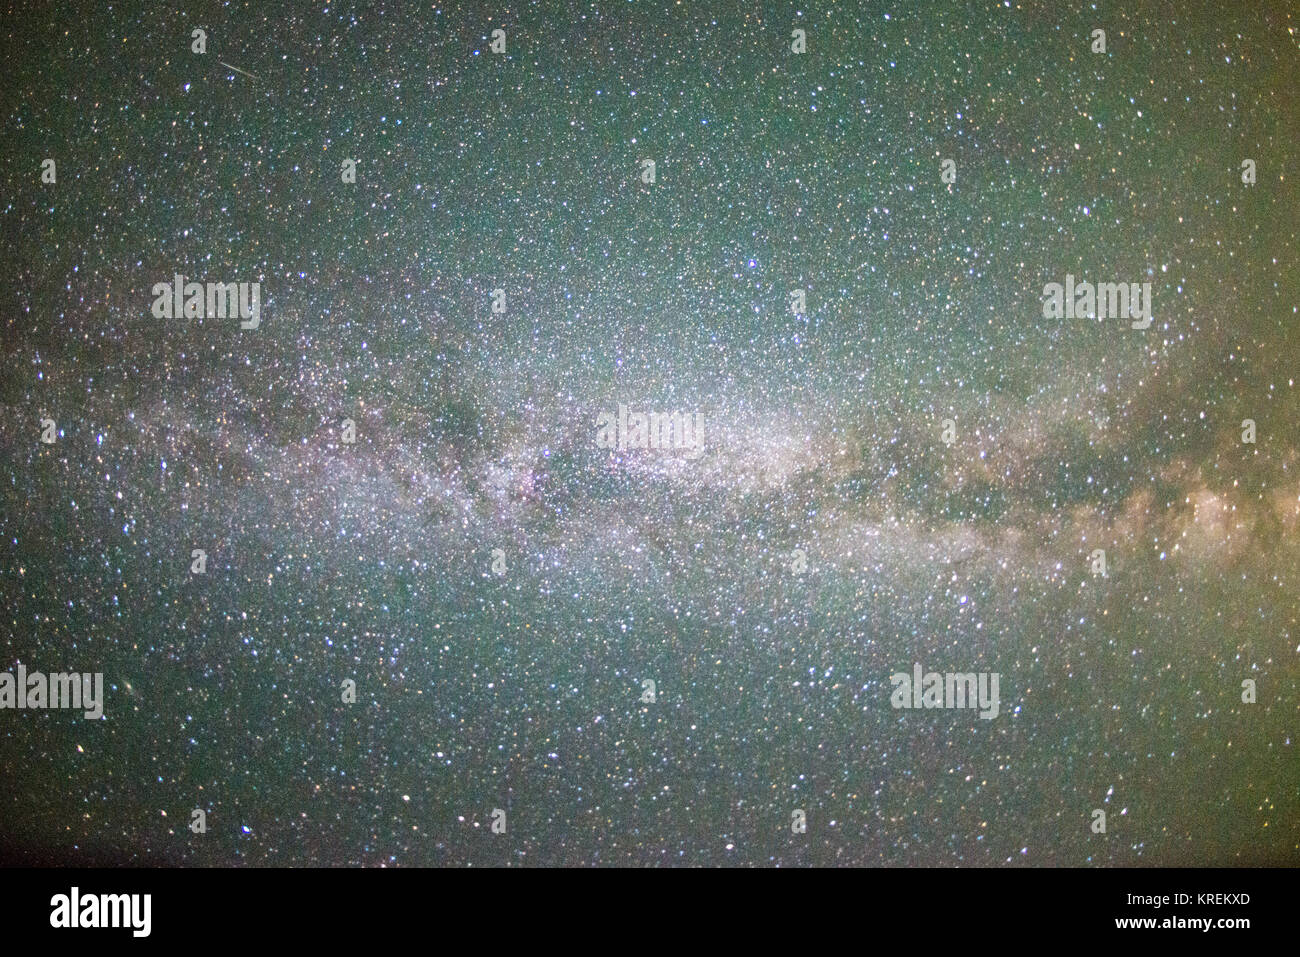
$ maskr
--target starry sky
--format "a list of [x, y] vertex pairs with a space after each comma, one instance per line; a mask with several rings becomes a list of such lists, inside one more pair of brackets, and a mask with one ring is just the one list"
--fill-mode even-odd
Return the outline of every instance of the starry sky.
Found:
[[[1059, 866], [1300, 863], [1300, 417], [1297, 248], [1300, 14], [1292, 3], [713, 3], [337, 4], [100, 4], [84, 18], [31, 4], [0, 19], [5, 72], [0, 151], [0, 669], [103, 671], [105, 719], [58, 711], [0, 711], [0, 853], [7, 861], [218, 865]], [[1118, 318], [1043, 319], [1042, 287], [1066, 278], [1151, 283], [1154, 322], [1143, 331]], [[1000, 673], [1001, 712], [893, 709], [890, 674], [926, 670]], [[262, 321], [153, 317], [151, 287], [180, 273], [192, 280], [261, 283]], [[703, 414], [703, 454], [597, 447], [595, 421], [618, 407]], [[208, 552], [206, 574], [191, 574], [191, 550]], [[1093, 550], [1106, 550], [1108, 576], [1091, 573]]]

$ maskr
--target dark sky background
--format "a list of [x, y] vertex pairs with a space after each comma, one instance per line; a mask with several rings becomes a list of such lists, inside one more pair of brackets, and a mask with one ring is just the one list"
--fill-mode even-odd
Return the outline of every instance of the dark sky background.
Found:
[[[0, 23], [0, 277], [0, 669], [104, 671], [105, 720], [68, 712], [0, 711], [0, 856], [22, 862], [344, 865], [1190, 865], [1300, 862], [1300, 418], [1297, 249], [1300, 17], [1293, 3], [1095, 3], [1010, 3], [422, 5], [406, 4], [98, 4], [84, 15], [11, 5]], [[701, 457], [597, 448], [595, 417], [624, 403], [639, 411], [700, 411], [706, 434]], [[1001, 714], [890, 708], [890, 673], [925, 669], [1000, 673]], [[1143, 331], [1118, 318], [1043, 319], [1042, 288], [1069, 274], [1095, 282], [1151, 282], [1154, 321]], [[151, 286], [178, 273], [196, 281], [261, 282], [263, 321], [153, 318]], [[1109, 578], [1089, 573], [1092, 549], [1106, 549]], [[190, 575], [191, 549], [209, 552], [207, 575]], [[507, 834], [489, 833], [491, 809], [507, 809]], [[193, 808], [208, 812], [208, 834], [187, 830]], [[790, 52], [792, 28], [807, 30], [808, 53]], [[1093, 808], [1107, 810], [1107, 834], [1089, 831]], [[790, 313], [794, 288], [807, 290], [807, 315]], [[58, 421], [57, 442], [39, 442], [44, 417]], [[1106, 29], [1107, 53], [1090, 53], [1092, 29]], [[488, 49], [494, 28], [508, 31], [504, 56]], [[808, 833], [791, 834], [792, 810], [807, 811]], [[1257, 161], [1257, 185], [1240, 182], [1244, 158]]]

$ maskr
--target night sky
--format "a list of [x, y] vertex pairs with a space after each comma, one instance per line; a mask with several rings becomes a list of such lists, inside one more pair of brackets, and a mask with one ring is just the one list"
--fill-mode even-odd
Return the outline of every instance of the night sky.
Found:
[[[1300, 288], [1296, 146], [1300, 141], [1300, 9], [1290, 3], [1031, 3], [348, 5], [98, 3], [75, 15], [35, 3], [0, 18], [0, 670], [104, 672], [104, 720], [69, 711], [0, 709], [0, 854], [6, 861], [223, 865], [866, 865], [1067, 866], [1300, 863]], [[925, 670], [1000, 674], [1000, 712], [894, 709], [890, 675]], [[260, 326], [243, 330], [237, 317], [155, 318], [152, 287], [179, 274], [198, 282], [260, 282]], [[702, 453], [598, 447], [596, 417], [619, 408], [702, 415]], [[1151, 327], [1113, 317], [1043, 318], [1043, 288], [1074, 281], [1151, 283]]]

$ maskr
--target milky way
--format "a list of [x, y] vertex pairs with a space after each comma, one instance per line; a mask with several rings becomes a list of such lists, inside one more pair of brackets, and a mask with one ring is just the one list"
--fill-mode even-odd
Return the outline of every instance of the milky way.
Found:
[[[508, 10], [239, 4], [167, 15], [119, 3], [82, 19], [41, 8], [3, 23], [12, 94], [4, 103], [0, 392], [0, 670], [104, 672], [104, 720], [66, 711], [0, 709], [0, 851], [11, 861], [357, 865], [1117, 865], [1300, 862], [1300, 442], [1296, 170], [1300, 22], [1291, 4], [1096, 4], [1083, 11], [1012, 3], [780, 7], [714, 14], [708, 4], [526, 5]], [[891, 706], [891, 674], [925, 670], [1000, 674], [1000, 713]], [[1044, 287], [1066, 279], [1151, 284], [1151, 326], [1113, 317], [1044, 318]], [[195, 281], [260, 283], [260, 325], [229, 316], [154, 318], [152, 288], [180, 274]], [[597, 419], [617, 409], [702, 416], [700, 451], [599, 446]]]

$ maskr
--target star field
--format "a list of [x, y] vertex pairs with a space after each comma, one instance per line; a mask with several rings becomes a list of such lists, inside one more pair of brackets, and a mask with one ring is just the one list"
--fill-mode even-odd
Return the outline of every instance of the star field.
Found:
[[[104, 672], [106, 715], [0, 709], [0, 852], [8, 860], [213, 865], [831, 865], [1102, 866], [1296, 863], [1300, 858], [1300, 496], [1297, 184], [1299, 18], [1292, 4], [1042, 4], [1013, 0], [975, 4], [534, 4], [501, 7], [216, 3], [173, 12], [118, 2], [83, 18], [40, 6], [0, 23], [9, 71], [0, 148], [0, 669]], [[891, 708], [891, 675], [926, 670], [1001, 674], [1000, 714]], [[1123, 318], [1044, 319], [1042, 289], [1066, 278], [1151, 284], [1152, 325], [1139, 331]], [[156, 319], [152, 287], [179, 274], [198, 282], [260, 282], [261, 326], [215, 317]], [[701, 454], [597, 446], [596, 417], [619, 407], [703, 415]]]

